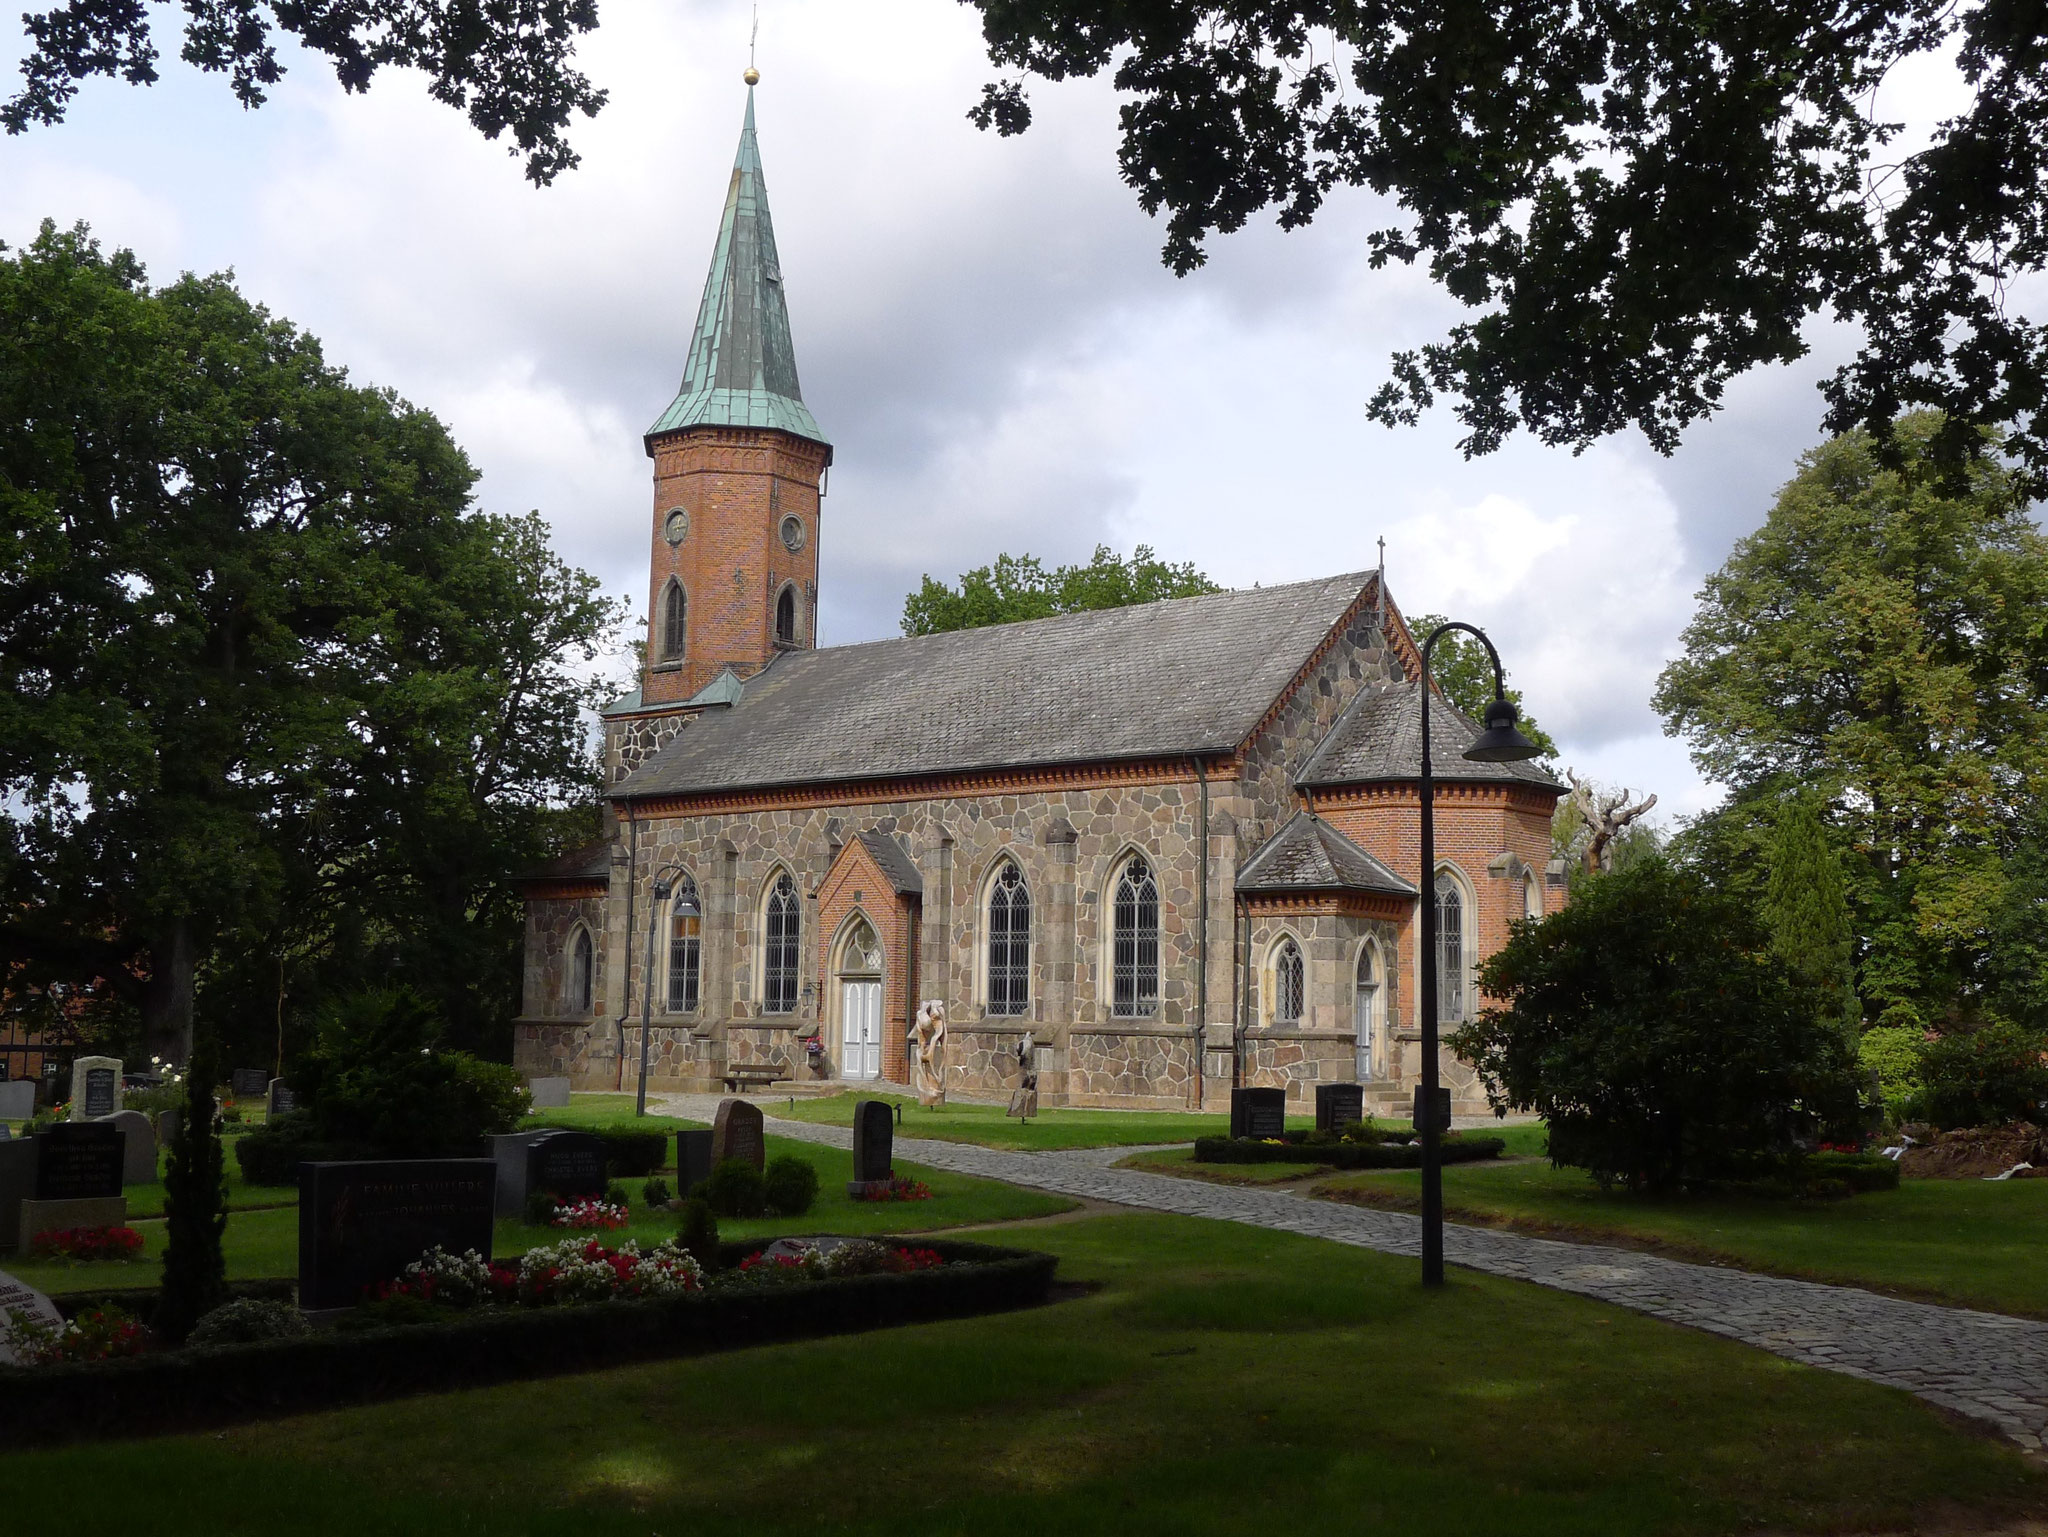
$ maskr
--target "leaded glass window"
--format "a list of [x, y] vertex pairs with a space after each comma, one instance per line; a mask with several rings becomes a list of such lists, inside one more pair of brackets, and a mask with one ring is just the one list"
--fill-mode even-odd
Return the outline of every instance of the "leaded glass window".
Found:
[[800, 906], [794, 880], [784, 871], [776, 879], [769, 893], [764, 922], [764, 972], [763, 1009], [768, 1014], [788, 1014], [796, 1010], [799, 980]]
[[1447, 871], [1439, 871], [1435, 884], [1437, 931], [1438, 1015], [1439, 1021], [1459, 1021], [1465, 1018], [1466, 976], [1464, 958], [1465, 936], [1465, 913], [1461, 884]]
[[670, 661], [682, 660], [685, 656], [687, 631], [687, 597], [680, 583], [672, 579], [665, 592], [664, 599], [661, 658]]
[[1273, 969], [1274, 994], [1272, 1015], [1275, 1024], [1297, 1025], [1302, 1017], [1304, 988], [1303, 959], [1298, 945], [1291, 938], [1283, 941], [1276, 952]]
[[1006, 861], [991, 887], [988, 912], [988, 964], [987, 985], [988, 1013], [992, 1015], [1020, 1015], [1026, 1012], [1029, 1000], [1030, 948], [1030, 894], [1016, 863]]
[[594, 993], [594, 948], [588, 929], [578, 928], [572, 950], [569, 992], [569, 1001], [572, 1013], [587, 1014], [592, 1009]]
[[668, 1006], [669, 1012], [688, 1013], [698, 1009], [701, 971], [701, 937], [702, 915], [696, 887], [687, 876], [679, 881], [672, 902], [669, 953]]
[[1112, 1011], [1117, 1017], [1145, 1017], [1157, 1013], [1159, 978], [1159, 910], [1157, 882], [1142, 856], [1131, 859], [1124, 867], [1116, 885], [1113, 902]]

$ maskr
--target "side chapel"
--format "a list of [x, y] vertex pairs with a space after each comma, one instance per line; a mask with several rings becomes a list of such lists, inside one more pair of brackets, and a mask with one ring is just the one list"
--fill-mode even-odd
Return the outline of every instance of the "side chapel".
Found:
[[[1472, 764], [1459, 756], [1479, 729], [1438, 695], [1432, 706], [1438, 868], [1418, 868], [1419, 653], [1381, 578], [1363, 573], [931, 636], [819, 648], [815, 635], [822, 503], [834, 450], [802, 401], [758, 149], [751, 84], [743, 130], [679, 393], [645, 435], [653, 472], [648, 639], [639, 687], [603, 712], [610, 835], [529, 878], [519, 1067], [599, 1090], [634, 1086], [651, 988], [650, 1090], [713, 1090], [730, 1067], [781, 1062], [795, 1079], [908, 1082], [907, 1030], [919, 1000], [942, 999], [950, 1019], [949, 1091], [998, 1098], [1009, 1093], [1020, 1036], [1031, 1034], [1043, 1104], [1132, 1108], [1222, 1107], [1234, 1079], [1311, 1101], [1317, 1082], [1363, 1082], [1369, 1110], [1402, 1115], [1419, 1071], [1416, 968], [1437, 965], [1445, 1021], [1471, 1015], [1476, 967], [1519, 920], [1563, 901], [1549, 827], [1562, 787], [1532, 763]], [[1472, 1072], [1446, 1053], [1442, 1069], [1463, 1114], [1484, 1109]], [[1419, 954], [1419, 901], [1437, 904], [1439, 953]]]

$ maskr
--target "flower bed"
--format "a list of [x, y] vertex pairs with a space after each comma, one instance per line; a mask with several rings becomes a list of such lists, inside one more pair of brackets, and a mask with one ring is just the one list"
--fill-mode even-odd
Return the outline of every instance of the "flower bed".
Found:
[[932, 1192], [924, 1183], [902, 1176], [897, 1176], [885, 1181], [878, 1180], [848, 1185], [849, 1193], [856, 1201], [883, 1202], [928, 1200], [932, 1198]]
[[614, 1230], [628, 1225], [630, 1218], [627, 1206], [593, 1198], [568, 1205], [555, 1207], [550, 1222], [554, 1227], [576, 1230]]
[[36, 1235], [30, 1245], [29, 1258], [39, 1262], [96, 1262], [133, 1260], [143, 1250], [143, 1239], [135, 1229], [125, 1226], [101, 1226], [45, 1231]]
[[[1303, 1140], [1260, 1140], [1244, 1138], [1210, 1137], [1196, 1139], [1194, 1157], [1196, 1162], [1226, 1164], [1291, 1163], [1320, 1165], [1345, 1170], [1414, 1168], [1421, 1166], [1422, 1150], [1419, 1142], [1377, 1142], [1334, 1141], [1318, 1144]], [[1505, 1150], [1504, 1138], [1449, 1133], [1440, 1144], [1442, 1162], [1449, 1164], [1497, 1158]]]
[[149, 1346], [149, 1332], [140, 1321], [116, 1305], [85, 1310], [59, 1324], [42, 1322], [25, 1312], [14, 1312], [0, 1322], [0, 1334], [20, 1359], [37, 1366], [66, 1362], [96, 1362], [142, 1354]]

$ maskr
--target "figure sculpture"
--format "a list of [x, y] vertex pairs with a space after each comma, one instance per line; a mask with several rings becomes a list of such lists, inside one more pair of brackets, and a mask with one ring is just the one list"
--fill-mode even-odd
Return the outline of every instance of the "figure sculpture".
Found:
[[918, 1010], [908, 1036], [913, 1049], [913, 1086], [920, 1104], [927, 1109], [943, 1105], [945, 1098], [945, 1051], [947, 1028], [944, 1003], [935, 999], [926, 1001]]
[[1033, 1038], [1028, 1031], [1020, 1039], [1016, 1049], [1018, 1068], [1018, 1080], [1005, 1115], [1013, 1115], [1026, 1122], [1038, 1112], [1037, 1075], [1032, 1069]]

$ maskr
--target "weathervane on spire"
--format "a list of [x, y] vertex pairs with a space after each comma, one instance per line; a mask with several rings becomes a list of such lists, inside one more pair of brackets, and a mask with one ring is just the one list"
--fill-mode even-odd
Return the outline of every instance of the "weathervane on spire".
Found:
[[758, 3], [753, 6], [753, 17], [749, 49], [749, 64], [743, 76], [744, 82], [751, 87], [758, 83], [760, 76], [755, 64], [755, 54], [758, 37]]

